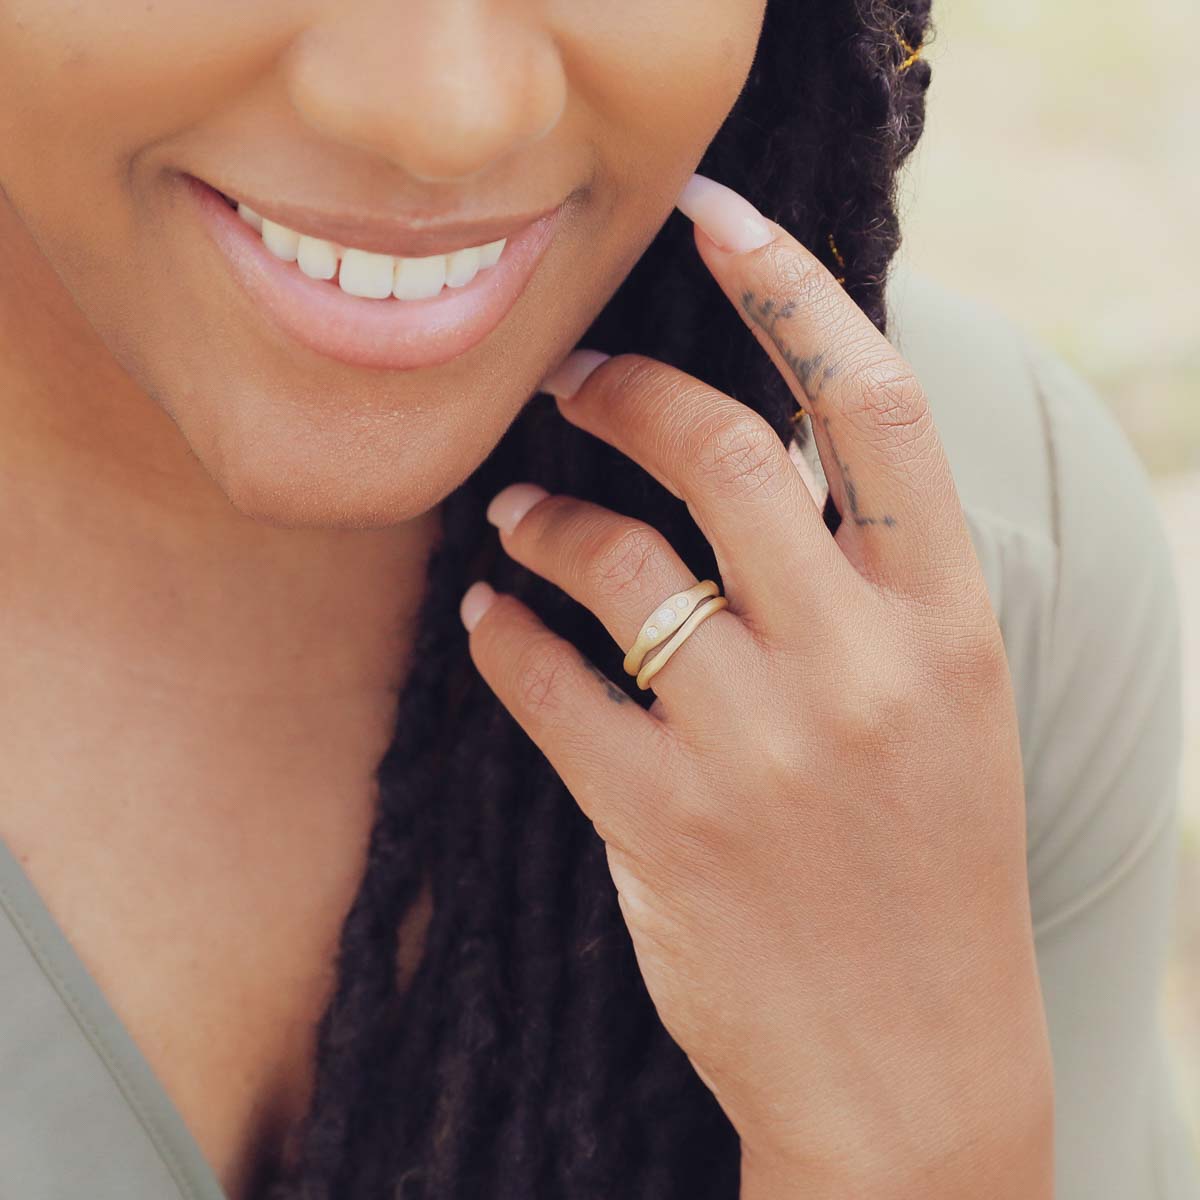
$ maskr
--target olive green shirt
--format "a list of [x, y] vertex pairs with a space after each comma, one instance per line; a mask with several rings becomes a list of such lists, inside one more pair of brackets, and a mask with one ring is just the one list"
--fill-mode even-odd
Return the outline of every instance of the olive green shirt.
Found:
[[[1056, 1200], [1200, 1200], [1200, 1176], [1159, 1011], [1178, 852], [1177, 804], [1181, 748], [1181, 627], [1175, 577], [1146, 474], [1110, 413], [1078, 377], [995, 315], [901, 272], [891, 285], [892, 336], [925, 385], [948, 454], [1006, 644], [1017, 701], [1027, 794], [1027, 856], [1035, 940], [1056, 1074]], [[0, 841], [0, 1199], [14, 1200], [228, 1200], [169, 1097], [8, 849]], [[823, 484], [813, 446], [803, 452]]]

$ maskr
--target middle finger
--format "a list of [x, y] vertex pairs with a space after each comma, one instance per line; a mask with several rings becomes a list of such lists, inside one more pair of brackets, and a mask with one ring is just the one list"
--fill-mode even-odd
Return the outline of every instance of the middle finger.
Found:
[[571, 354], [541, 387], [555, 395], [566, 419], [615, 446], [684, 499], [697, 525], [711, 545], [731, 604], [757, 629], [790, 629], [800, 611], [807, 622], [857, 579], [830, 535], [811, 493], [781, 439], [762, 416], [744, 404], [672, 366], [638, 354], [622, 354], [598, 363], [577, 387], [578, 371], [592, 362], [593, 351]]

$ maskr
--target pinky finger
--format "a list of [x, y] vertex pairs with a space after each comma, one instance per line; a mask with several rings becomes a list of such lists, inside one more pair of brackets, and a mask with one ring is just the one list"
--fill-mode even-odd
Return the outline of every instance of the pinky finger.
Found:
[[655, 814], [646, 808], [647, 783], [661, 771], [673, 737], [664, 723], [651, 715], [603, 674], [575, 645], [551, 631], [523, 602], [480, 581], [465, 592], [459, 612], [468, 631], [470, 656], [485, 681], [549, 761], [604, 840], [614, 837], [618, 843], [642, 838]]

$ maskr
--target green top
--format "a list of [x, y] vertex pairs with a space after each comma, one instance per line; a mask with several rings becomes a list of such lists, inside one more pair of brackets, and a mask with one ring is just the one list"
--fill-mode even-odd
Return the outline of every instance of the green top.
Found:
[[170, 1098], [4, 841], [0, 838], [0, 1198], [12, 1200], [228, 1200]]
[[[1016, 694], [1027, 797], [1027, 856], [1036, 947], [1055, 1068], [1056, 1200], [1200, 1200], [1200, 1173], [1160, 1022], [1159, 999], [1169, 939], [1178, 842], [1177, 807], [1182, 734], [1180, 626], [1175, 576], [1145, 471], [1109, 411], [1079, 378], [992, 313], [901, 272], [891, 283], [892, 335], [925, 384], [1005, 639]], [[228, 1200], [173, 1103], [11, 853], [0, 840], [0, 1198], [19, 1200]], [[823, 484], [814, 446], [805, 454]]]

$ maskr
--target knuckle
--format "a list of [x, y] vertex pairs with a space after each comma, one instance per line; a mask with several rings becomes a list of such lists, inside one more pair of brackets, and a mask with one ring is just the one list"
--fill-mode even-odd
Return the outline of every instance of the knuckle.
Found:
[[901, 621], [905, 633], [913, 643], [922, 647], [921, 659], [927, 684], [961, 700], [985, 686], [1001, 683], [1009, 677], [1010, 668], [1002, 631], [993, 606], [986, 579], [978, 569], [949, 570], [946, 586], [929, 593], [910, 591], [904, 594], [893, 592], [893, 617]]
[[574, 674], [574, 664], [570, 661], [569, 652], [554, 639], [547, 637], [535, 637], [517, 653], [513, 667], [512, 690], [516, 702], [524, 712], [544, 721], [558, 721], [567, 710], [570, 702], [570, 689]]
[[656, 391], [662, 387], [671, 368], [651, 357], [634, 353], [623, 353], [614, 357], [601, 365], [605, 371], [604, 386], [606, 391], [616, 395], [631, 396], [648, 391]]
[[860, 386], [852, 390], [852, 395], [844, 405], [851, 415], [868, 417], [872, 426], [913, 439], [924, 437], [932, 427], [932, 416], [923, 387], [911, 367], [901, 359], [890, 358], [861, 365], [856, 372]]
[[629, 595], [640, 597], [648, 591], [658, 573], [655, 568], [663, 560], [664, 545], [660, 534], [650, 526], [639, 522], [620, 523], [615, 529], [607, 530], [582, 548], [583, 561], [580, 571], [587, 586], [605, 600], [619, 599]]
[[756, 761], [762, 771], [785, 787], [794, 786], [803, 776], [810, 763], [807, 740], [795, 734], [771, 737], [757, 744]]
[[[814, 744], [810, 731], [804, 731], [779, 720], [777, 714], [756, 720], [757, 732], [747, 730], [743, 735], [742, 770], [756, 781], [755, 789], [765, 804], [768, 800], [793, 796], [811, 770]], [[738, 818], [746, 815], [743, 811]]]
[[676, 861], [688, 864], [691, 870], [702, 869], [706, 875], [713, 875], [725, 856], [733, 834], [728, 792], [722, 792], [720, 803], [714, 794], [705, 789], [697, 789], [694, 793], [676, 798], [667, 811], [671, 833], [670, 851]]
[[795, 469], [780, 439], [765, 421], [748, 410], [746, 414], [737, 413], [697, 427], [689, 457], [705, 488], [717, 495], [729, 499], [775, 496], [791, 482]]
[[[751, 733], [751, 725], [760, 725], [756, 720], [732, 727], [713, 740], [706, 740], [698, 761], [702, 766], [675, 772], [671, 798], [662, 807], [670, 822], [673, 843], [693, 858], [698, 854], [712, 854], [716, 860], [731, 849], [746, 826], [753, 806], [765, 802], [764, 790], [777, 780], [785, 780], [785, 789], [802, 777], [803, 759], [798, 753], [793, 757], [781, 749], [772, 750], [770, 766], [761, 761], [758, 752], [769, 739], [767, 735]], [[689, 747], [694, 753], [697, 747], [693, 741]]]
[[938, 641], [937, 673], [939, 681], [947, 693], [958, 700], [983, 699], [989, 703], [997, 692], [1011, 686], [1010, 664], [1000, 628], [989, 606], [987, 613], [972, 607], [962, 610], [940, 630]]
[[884, 666], [869, 676], [863, 676], [828, 700], [822, 723], [847, 763], [868, 763], [882, 781], [908, 770], [914, 748], [928, 742], [930, 730], [946, 720], [964, 728], [985, 728], [996, 719], [996, 704], [1011, 688], [1010, 668], [998, 625], [960, 610], [931, 630], [927, 621], [922, 622], [924, 635], [902, 648], [893, 639], [872, 658]]
[[878, 765], [897, 758], [912, 741], [923, 714], [923, 703], [927, 696], [927, 682], [920, 670], [912, 666], [906, 667], [898, 657], [888, 662], [888, 669], [842, 692], [829, 715], [830, 726], [837, 746], [857, 760], [866, 758]]

